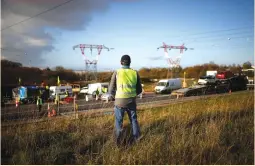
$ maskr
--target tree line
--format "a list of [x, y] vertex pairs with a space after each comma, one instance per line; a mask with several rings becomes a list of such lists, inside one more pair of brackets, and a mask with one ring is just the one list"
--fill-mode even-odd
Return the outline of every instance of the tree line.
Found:
[[[146, 80], [147, 79], [154, 78], [161, 79], [173, 77], [174, 78], [180, 77], [184, 77], [184, 72], [186, 73], [185, 76], [187, 78], [193, 78], [197, 79], [202, 76], [206, 75], [206, 71], [218, 71], [218, 72], [222, 71], [226, 71], [228, 70], [234, 73], [238, 73], [242, 72], [242, 69], [248, 69], [252, 66], [250, 62], [245, 62], [245, 63], [241, 65], [243, 66], [234, 64], [230, 65], [219, 65], [212, 62], [203, 64], [199, 65], [196, 65], [184, 68], [180, 67], [176, 67], [171, 69], [165, 68], [143, 68], [139, 70], [139, 73], [142, 79]], [[252, 72], [248, 75], [252, 76]]]
[[[1, 60], [1, 81], [2, 85], [18, 85], [20, 79], [23, 85], [29, 85], [34, 85], [32, 84], [38, 85], [43, 82], [49, 85], [56, 85], [58, 75], [62, 84], [67, 83], [72, 83], [87, 84], [84, 82], [85, 78], [85, 74], [79, 74], [70, 69], [67, 69], [61, 66], [58, 66], [53, 69], [47, 68], [41, 69], [34, 67], [28, 67], [24, 66], [20, 63], [10, 61], [6, 60]], [[161, 79], [170, 78], [183, 77], [185, 71], [186, 73], [186, 78], [194, 78], [196, 79], [206, 74], [206, 71], [211, 70], [224, 71], [229, 70], [235, 73], [241, 72], [241, 69], [246, 69], [251, 68], [251, 62], [246, 62], [242, 65], [219, 65], [212, 62], [211, 63], [207, 63], [199, 65], [192, 66], [184, 68], [180, 67], [174, 68], [171, 70], [167, 68], [141, 68], [138, 72], [143, 82], [149, 81], [151, 79]], [[114, 72], [97, 72], [97, 82], [109, 82], [113, 73]], [[93, 77], [91, 74], [88, 78], [92, 81]]]

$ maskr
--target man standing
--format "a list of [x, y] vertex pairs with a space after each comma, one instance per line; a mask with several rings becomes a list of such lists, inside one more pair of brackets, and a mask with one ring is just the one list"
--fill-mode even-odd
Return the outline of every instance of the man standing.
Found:
[[40, 113], [42, 106], [42, 99], [39, 95], [37, 98], [37, 105]]
[[139, 125], [137, 120], [136, 105], [136, 96], [142, 92], [142, 88], [140, 78], [137, 72], [137, 71], [134, 70], [130, 68], [131, 59], [129, 55], [123, 55], [120, 62], [121, 62], [122, 68], [113, 73], [109, 87], [109, 93], [113, 96], [115, 96], [115, 105], [114, 109], [115, 115], [115, 125], [116, 133], [117, 145], [121, 144], [120, 143], [120, 137], [121, 137], [123, 121], [124, 113], [126, 111], [129, 117], [130, 122], [132, 126], [133, 137], [135, 141], [136, 140], [140, 137], [140, 130]]
[[99, 88], [97, 88], [96, 93], [96, 100], [98, 100], [99, 96]]

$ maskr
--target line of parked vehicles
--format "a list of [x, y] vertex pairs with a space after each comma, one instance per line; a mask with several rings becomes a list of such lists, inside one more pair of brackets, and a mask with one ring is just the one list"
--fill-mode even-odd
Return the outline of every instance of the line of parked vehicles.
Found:
[[9, 94], [7, 98], [7, 95], [6, 95], [2, 97], [2, 106], [7, 103], [14, 104], [14, 101], [18, 99], [19, 103], [22, 104], [35, 104], [37, 100], [37, 96], [40, 96], [42, 98], [43, 102], [54, 102], [55, 99], [58, 94], [61, 103], [68, 103], [73, 102], [75, 95], [79, 100], [79, 97], [85, 98], [86, 96], [91, 99], [96, 97], [97, 94], [98, 98], [99, 99], [103, 100], [107, 100], [111, 97], [110, 96], [108, 92], [109, 83], [105, 82], [102, 83], [94, 83], [88, 84], [88, 86], [80, 88], [80, 84], [62, 84], [59, 86], [51, 86], [47, 88], [44, 86], [34, 86], [36, 85], [28, 86], [21, 86], [13, 88], [10, 89], [3, 93]]
[[[181, 78], [165, 79], [159, 80], [154, 89], [155, 94], [166, 94], [188, 96], [192, 96], [209, 94], [224, 93], [231, 91], [246, 90], [248, 86], [254, 89], [254, 80], [249, 80], [245, 75], [241, 74], [234, 74], [229, 71], [221, 72], [217, 73], [217, 71], [207, 71], [206, 76], [201, 76], [198, 80], [198, 82], [189, 87], [183, 87], [183, 82]], [[47, 101], [54, 101], [57, 95], [59, 95], [60, 100], [69, 103], [73, 101], [73, 96], [81, 96], [85, 97], [86, 95], [92, 98], [96, 98], [97, 92], [98, 90], [98, 98], [101, 100], [108, 100], [112, 99], [108, 91], [109, 83], [92, 83], [85, 87], [80, 88], [80, 84], [70, 84], [58, 86], [51, 86], [47, 88], [40, 86], [23, 86], [17, 87], [12, 89], [12, 99], [19, 97], [20, 103], [25, 104], [29, 104], [36, 103], [36, 97], [40, 94], [44, 102]], [[144, 89], [143, 92], [137, 97], [141, 97], [144, 93]], [[2, 104], [7, 101], [2, 100]]]
[[200, 95], [213, 94], [230, 92], [249, 89], [254, 87], [254, 80], [248, 80], [248, 77], [240, 73], [239, 74], [235, 74], [229, 71], [226, 71], [217, 73], [217, 71], [207, 71], [206, 76], [202, 76], [198, 79], [198, 83], [194, 82], [192, 86], [186, 88], [182, 88], [181, 79], [178, 78], [176, 79], [160, 80], [155, 88], [155, 93], [171, 93], [172, 96], [196, 96]]

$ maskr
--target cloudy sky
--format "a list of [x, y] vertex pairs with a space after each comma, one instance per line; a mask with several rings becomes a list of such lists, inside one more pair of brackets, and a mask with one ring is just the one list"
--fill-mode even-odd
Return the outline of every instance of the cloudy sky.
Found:
[[[143, 67], [167, 67], [167, 62], [165, 58], [163, 49], [156, 50], [164, 42], [169, 45], [180, 45], [185, 42], [186, 47], [195, 49], [186, 51], [181, 56], [181, 60], [180, 65], [184, 67], [213, 61], [220, 64], [241, 64], [247, 61], [254, 61], [254, 0], [248, 0], [149, 0], [1, 0], [1, 58], [18, 61], [26, 65], [42, 67], [54, 67], [59, 65], [77, 70], [78, 69], [84, 69], [84, 59], [79, 49], [72, 50], [73, 46], [79, 44], [94, 44], [103, 45], [115, 49], [108, 51], [103, 49], [99, 58], [98, 66], [99, 70], [115, 69], [119, 67], [120, 57], [124, 54], [129, 54], [132, 59], [131, 66], [136, 69]], [[98, 50], [89, 51], [91, 49], [85, 49], [85, 55], [91, 60], [95, 59]], [[174, 59], [180, 55], [178, 50], [169, 50], [168, 55]]]

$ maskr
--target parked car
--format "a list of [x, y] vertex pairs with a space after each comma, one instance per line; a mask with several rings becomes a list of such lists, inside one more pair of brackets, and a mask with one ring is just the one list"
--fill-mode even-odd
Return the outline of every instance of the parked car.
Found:
[[67, 97], [63, 99], [64, 101], [68, 103], [72, 103], [74, 101], [74, 97]]
[[215, 83], [216, 82], [216, 78], [214, 76], [208, 75], [210, 76], [201, 76], [198, 81], [198, 84], [202, 85], [206, 84]]
[[88, 94], [88, 87], [82, 87], [80, 91], [80, 93], [84, 94]]

